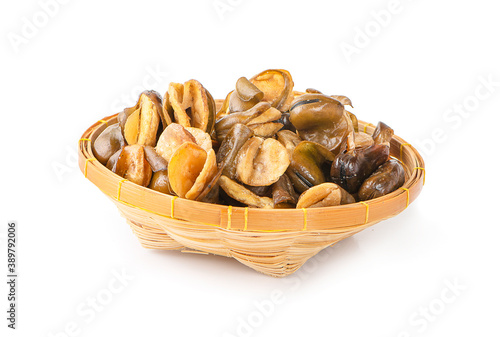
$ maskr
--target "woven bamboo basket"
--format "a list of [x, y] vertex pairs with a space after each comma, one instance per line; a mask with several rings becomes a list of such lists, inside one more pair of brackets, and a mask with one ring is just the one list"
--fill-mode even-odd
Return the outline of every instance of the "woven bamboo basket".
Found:
[[[228, 206], [204, 203], [170, 196], [135, 184], [113, 173], [96, 160], [92, 152], [92, 144], [100, 133], [108, 126], [117, 122], [117, 114], [98, 121], [87, 130], [79, 141], [79, 166], [84, 175], [115, 203], [121, 213], [125, 217], [133, 232], [145, 248], [221, 255], [234, 258], [240, 262], [262, 273], [276, 277], [283, 277], [293, 273], [301, 267], [305, 262], [323, 249], [357, 233], [381, 221], [392, 217], [403, 211], [418, 197], [425, 181], [425, 171], [423, 159], [413, 147], [398, 136], [394, 136], [391, 142], [391, 156], [398, 159], [404, 164], [406, 179], [404, 186], [385, 196], [364, 202], [332, 207], [304, 209], [260, 209]], [[370, 134], [375, 130], [374, 125], [360, 121], [359, 127]]]

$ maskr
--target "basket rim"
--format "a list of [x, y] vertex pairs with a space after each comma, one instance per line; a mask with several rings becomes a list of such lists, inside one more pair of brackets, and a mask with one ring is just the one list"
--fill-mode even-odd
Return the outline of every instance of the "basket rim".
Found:
[[[398, 214], [408, 207], [419, 195], [424, 183], [425, 175], [425, 165], [422, 157], [415, 148], [395, 134], [391, 142], [391, 156], [402, 162], [407, 176], [405, 184], [397, 190], [378, 198], [352, 204], [318, 208], [296, 209], [263, 209], [212, 204], [175, 197], [133, 183], [112, 172], [99, 162], [92, 153], [92, 144], [100, 133], [109, 125], [117, 123], [117, 113], [100, 120], [89, 127], [78, 142], [79, 166], [83, 174], [105, 194], [115, 202], [146, 212], [151, 217], [160, 216], [189, 222], [199, 225], [215, 226], [225, 230], [257, 232], [309, 231], [335, 230], [370, 225]], [[375, 129], [374, 125], [360, 120], [358, 125], [371, 134]]]

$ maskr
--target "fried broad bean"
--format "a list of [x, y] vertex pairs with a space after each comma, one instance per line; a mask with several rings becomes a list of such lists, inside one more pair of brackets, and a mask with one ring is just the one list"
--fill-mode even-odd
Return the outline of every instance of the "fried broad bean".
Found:
[[322, 94], [322, 92], [316, 89], [312, 88], [307, 88], [305, 93], [314, 94]]
[[194, 137], [197, 144], [201, 146], [204, 150], [208, 152], [212, 147], [212, 140], [210, 135], [200, 129], [192, 127], [186, 127], [185, 129]]
[[161, 155], [168, 163], [174, 153], [178, 147], [187, 142], [194, 143], [196, 144], [196, 138], [188, 131], [181, 125], [176, 123], [172, 123], [164, 130], [160, 136], [155, 149], [157, 153]]
[[364, 181], [359, 190], [358, 195], [360, 200], [367, 200], [377, 198], [392, 192], [403, 186], [405, 179], [405, 172], [403, 167], [400, 162], [394, 159], [392, 159], [383, 164]]
[[173, 115], [169, 115], [163, 108], [162, 103], [162, 99], [158, 92], [151, 90], [146, 90], [140, 94], [139, 98], [136, 104], [132, 107], [126, 108], [118, 114], [118, 123], [123, 130], [125, 126], [126, 121], [130, 115], [140, 108], [142, 101], [146, 100], [150, 100], [153, 105], [158, 113], [160, 118], [162, 122], [163, 130], [168, 125], [173, 122]]
[[160, 122], [166, 116], [161, 105], [161, 99], [155, 91], [146, 91], [141, 94], [137, 103], [134, 107], [127, 108], [119, 114], [118, 119], [120, 125], [125, 139], [128, 145], [136, 144], [154, 146], [156, 142], [157, 133], [159, 128]]
[[150, 165], [152, 169], [153, 172], [156, 172], [160, 171], [165, 170], [168, 168], [168, 163], [162, 156], [157, 153], [153, 147], [149, 146], [145, 146], [144, 149], [146, 159]]
[[217, 162], [219, 163], [219, 167], [223, 169], [222, 174], [227, 176], [232, 179], [236, 179], [236, 170], [237, 164], [236, 160], [238, 153], [243, 145], [254, 135], [253, 131], [244, 124], [235, 124], [229, 131], [225, 137], [217, 153]]
[[236, 89], [230, 95], [228, 108], [230, 113], [235, 112], [245, 111], [251, 108], [261, 101], [264, 97], [264, 93], [246, 78], [241, 76], [236, 83]]
[[175, 194], [171, 187], [168, 177], [168, 162], [160, 155], [156, 152], [154, 148], [150, 146], [144, 147], [145, 156], [147, 161], [150, 165], [153, 172], [151, 180], [148, 187], [154, 190], [171, 195]]
[[298, 192], [303, 192], [309, 188], [326, 182], [326, 178], [322, 168], [326, 161], [331, 162], [335, 159], [334, 155], [323, 146], [317, 143], [308, 141], [302, 141], [294, 148], [291, 158], [291, 163], [287, 170], [287, 174]]
[[116, 164], [121, 153], [123, 148], [121, 148], [110, 157], [106, 164], [106, 167], [113, 172], [116, 172]]
[[353, 107], [352, 102], [347, 96], [341, 95], [331, 95], [331, 97], [337, 100], [343, 104], [345, 106], [349, 105], [352, 109]]
[[389, 146], [390, 146], [390, 142], [394, 134], [394, 130], [384, 123], [380, 121], [377, 125], [377, 126], [372, 135], [373, 141], [374, 139], [374, 144], [383, 144]]
[[292, 157], [293, 152], [295, 148], [302, 140], [296, 133], [288, 130], [282, 130], [277, 133], [277, 138], [280, 143], [285, 146], [290, 158]]
[[152, 169], [146, 158], [143, 145], [135, 144], [126, 146], [123, 148], [117, 160], [115, 167], [115, 173], [132, 182], [142, 186], [148, 186], [152, 175]]
[[390, 142], [394, 132], [390, 127], [380, 121], [372, 136], [374, 140], [374, 144], [370, 146], [351, 149], [336, 156], [335, 160], [332, 164], [331, 169], [331, 175], [332, 181], [344, 188], [351, 193], [356, 193], [359, 189], [364, 181], [382, 164], [389, 160], [390, 156]]
[[[349, 105], [349, 106], [353, 107], [351, 100], [346, 96], [340, 95], [331, 95], [328, 97], [330, 97], [338, 101], [343, 105], [345, 106]], [[352, 113], [346, 110], [345, 109], [345, 113], [348, 115], [352, 122], [355, 132], [359, 131], [358, 130], [358, 121], [356, 116]], [[294, 92], [295, 96], [295, 97], [306, 94], [323, 94], [322, 92], [316, 89], [311, 88], [307, 88], [305, 93], [301, 92]], [[286, 123], [285, 126], [286, 128]]]
[[276, 182], [284, 174], [290, 163], [288, 154], [284, 146], [276, 140], [271, 138], [264, 139], [259, 137], [254, 136], [246, 141], [238, 153], [237, 157], [236, 176], [239, 181], [250, 186], [267, 186]]
[[216, 120], [217, 120], [229, 114], [229, 101], [234, 91], [234, 90], [230, 92], [229, 92], [226, 97], [216, 114]]
[[220, 187], [219, 180], [221, 175], [220, 174], [221, 170], [219, 170], [212, 180], [205, 187], [200, 194], [195, 200], [198, 201], [210, 203], [219, 203], [219, 194], [220, 196], [219, 190], [220, 192], [219, 185]]
[[[346, 105], [353, 107], [352, 104], [351, 100], [346, 96], [342, 95], [331, 95], [329, 96], [339, 101], [340, 102], [345, 106]], [[323, 94], [322, 92], [316, 89], [312, 88], [308, 88], [305, 93], [316, 94]]]
[[294, 208], [297, 203], [298, 196], [294, 189], [293, 185], [287, 175], [282, 175], [278, 181], [272, 185], [272, 193], [274, 208]]
[[342, 188], [336, 184], [332, 183], [324, 183], [319, 185], [312, 187], [300, 195], [296, 208], [310, 208], [321, 207], [334, 206], [351, 203], [355, 202], [354, 198]]
[[163, 102], [164, 109], [169, 115], [173, 115], [175, 122], [185, 127], [195, 127], [210, 134], [214, 126], [216, 113], [215, 102], [210, 93], [197, 80], [189, 80], [183, 84], [177, 83], [170, 83], [169, 87], [164, 97]]
[[111, 157], [114, 154], [124, 146], [126, 145], [125, 140], [122, 134], [119, 124], [114, 124], [109, 126], [97, 137], [95, 141], [92, 145], [93, 149], [93, 153], [98, 160], [101, 164], [106, 165], [108, 161]]
[[174, 195], [175, 193], [172, 188], [169, 181], [168, 176], [168, 169], [165, 169], [160, 171], [154, 172], [152, 176], [151, 181], [148, 187], [159, 192], [171, 195]]
[[177, 148], [172, 156], [168, 166], [168, 178], [173, 191], [180, 197], [195, 200], [203, 191], [217, 173], [217, 167], [215, 153], [212, 148], [208, 153], [196, 143], [186, 142]]
[[345, 112], [344, 107], [339, 101], [328, 96], [320, 94], [305, 94], [300, 96], [292, 102], [292, 106], [290, 110], [290, 120], [296, 129], [302, 139], [318, 143], [324, 146], [335, 154], [339, 152], [340, 145], [349, 132], [353, 132], [352, 122]]
[[208, 186], [208, 185], [213, 183], [213, 179], [217, 174], [217, 167], [215, 151], [212, 149], [207, 152], [207, 158], [201, 171], [190, 190], [186, 193], [185, 197], [188, 199], [194, 200], [198, 199], [200, 195]]
[[264, 94], [262, 101], [268, 102], [275, 108], [282, 112], [285, 112], [289, 110], [291, 103], [294, 97], [293, 94], [293, 88], [294, 84], [291, 76], [288, 71], [281, 69], [269, 69], [258, 74], [251, 78], [250, 82], [254, 84]]
[[256, 124], [251, 125], [253, 124], [248, 125], [254, 132], [255, 135], [261, 137], [267, 138], [270, 137], [274, 137], [274, 136], [283, 126], [284, 125], [280, 123], [270, 122], [266, 122], [262, 123]]
[[330, 173], [332, 181], [345, 189], [350, 193], [356, 193], [365, 179], [369, 177], [378, 167], [389, 159], [389, 147], [385, 145], [376, 144], [371, 146], [362, 148], [357, 148], [352, 151], [342, 153], [336, 156], [332, 164]]
[[277, 120], [277, 123], [279, 123], [283, 125], [282, 129], [280, 130], [289, 130], [293, 132], [296, 132], [296, 128], [293, 125], [290, 120], [290, 114], [289, 112], [285, 112], [281, 114], [281, 118]]
[[251, 207], [262, 208], [273, 208], [273, 199], [266, 197], [260, 197], [244, 187], [233, 180], [225, 176], [221, 176], [219, 180], [220, 186], [226, 193], [230, 197], [238, 201]]
[[253, 193], [261, 197], [268, 196], [270, 196], [272, 191], [272, 185], [270, 186], [252, 186], [243, 184], [244, 187], [249, 190]]
[[357, 148], [368, 147], [374, 144], [374, 141], [372, 137], [366, 133], [362, 132], [356, 132], [354, 136], [355, 146]]
[[260, 102], [248, 110], [229, 114], [219, 119], [216, 124], [215, 128], [217, 136], [217, 140], [221, 142], [232, 127], [236, 124], [244, 124], [254, 131], [254, 135], [262, 137], [270, 137], [283, 127], [283, 124], [274, 122], [281, 118], [281, 112], [274, 108], [267, 102]]
[[350, 119], [353, 127], [354, 132], [356, 132], [356, 134], [359, 130], [359, 122], [355, 114], [352, 113], [346, 110], [345, 111], [345, 112]]

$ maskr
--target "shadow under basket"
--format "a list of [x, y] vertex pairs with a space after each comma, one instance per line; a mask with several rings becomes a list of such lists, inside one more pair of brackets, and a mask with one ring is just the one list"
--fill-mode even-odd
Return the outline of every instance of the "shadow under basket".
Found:
[[[135, 184], [113, 173], [96, 160], [92, 152], [92, 143], [107, 126], [117, 122], [117, 114], [105, 118], [92, 125], [83, 135], [79, 142], [79, 166], [84, 175], [113, 201], [125, 218], [142, 245], [146, 248], [221, 255], [234, 258], [240, 262], [262, 273], [276, 277], [283, 277], [293, 273], [301, 267], [305, 262], [323, 249], [334, 244], [379, 222], [394, 216], [406, 209], [419, 195], [425, 180], [425, 171], [423, 159], [415, 149], [398, 136], [393, 137], [391, 143], [391, 156], [398, 159], [404, 164], [406, 179], [404, 186], [385, 196], [364, 202], [332, 207], [301, 209], [262, 209], [228, 206], [198, 202], [167, 195]], [[370, 134], [374, 131], [375, 126], [359, 121], [359, 128]]]

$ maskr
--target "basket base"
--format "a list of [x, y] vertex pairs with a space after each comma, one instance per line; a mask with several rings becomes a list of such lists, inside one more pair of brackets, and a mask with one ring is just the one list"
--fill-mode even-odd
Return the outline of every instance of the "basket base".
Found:
[[356, 231], [324, 231], [316, 233], [305, 232], [265, 233], [240, 232], [235, 235], [235, 231], [229, 231], [208, 226], [207, 231], [218, 231], [214, 239], [208, 240], [206, 235], [200, 234], [200, 229], [186, 232], [185, 223], [182, 229], [172, 224], [157, 223], [157, 228], [152, 224], [147, 225], [127, 219], [129, 225], [143, 247], [151, 249], [168, 250], [179, 250], [192, 253], [211, 254], [230, 257], [251, 268], [264, 274], [276, 277], [283, 277], [291, 274], [298, 270], [307, 260], [326, 248], [364, 229], [360, 228]]
[[150, 226], [137, 223], [133, 221], [127, 219], [127, 222], [130, 226], [133, 232], [138, 238], [141, 244], [144, 248], [162, 250], [182, 250], [187, 248], [176, 241], [171, 238], [162, 230], [158, 228], [154, 228]]

